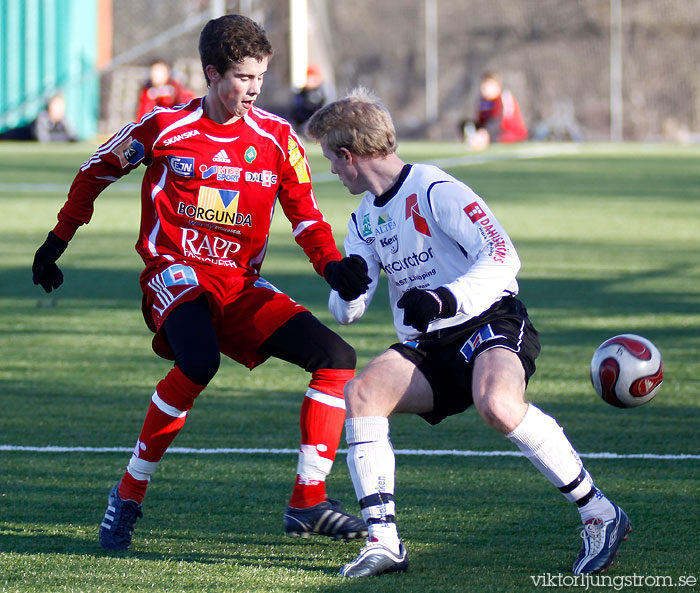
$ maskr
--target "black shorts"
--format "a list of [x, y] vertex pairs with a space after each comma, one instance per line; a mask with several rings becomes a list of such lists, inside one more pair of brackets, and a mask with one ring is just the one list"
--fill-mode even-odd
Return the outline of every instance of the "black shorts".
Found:
[[515, 297], [505, 297], [479, 316], [461, 325], [424, 334], [417, 339], [394, 344], [390, 347], [415, 364], [428, 381], [433, 391], [434, 401], [434, 411], [420, 415], [431, 424], [437, 424], [447, 417], [464, 411], [473, 403], [472, 392], [472, 378], [473, 362], [480, 353], [495, 347], [504, 347], [517, 354], [523, 366], [527, 382], [535, 371], [535, 361], [540, 351], [539, 334], [530, 321], [525, 306]]

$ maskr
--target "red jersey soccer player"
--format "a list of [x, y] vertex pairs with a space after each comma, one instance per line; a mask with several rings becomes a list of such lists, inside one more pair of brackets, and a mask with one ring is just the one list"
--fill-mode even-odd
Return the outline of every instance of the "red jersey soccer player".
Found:
[[149, 79], [140, 91], [136, 116], [137, 121], [156, 107], [174, 107], [187, 102], [194, 98], [194, 93], [171, 77], [169, 65], [162, 61], [156, 61], [151, 64], [149, 71]]
[[470, 131], [471, 126], [465, 126], [466, 139], [473, 150], [483, 150], [492, 142], [509, 143], [521, 142], [528, 139], [528, 132], [518, 103], [511, 92], [504, 89], [500, 75], [496, 73], [486, 73], [482, 78], [480, 85], [480, 94], [477, 118], [473, 125], [475, 129]]
[[289, 535], [318, 534], [348, 539], [366, 536], [365, 522], [340, 510], [337, 502], [326, 499], [325, 482], [335, 456], [345, 418], [344, 385], [354, 374], [355, 350], [302, 307], [261, 278], [259, 271], [265, 254], [274, 204], [278, 200], [292, 227], [294, 236], [319, 274], [325, 275], [332, 287], [351, 298], [363, 293], [369, 280], [364, 270], [338, 252], [331, 230], [317, 207], [303, 146], [287, 121], [255, 107], [272, 50], [264, 30], [245, 16], [229, 15], [210, 21], [201, 32], [199, 50], [208, 86], [207, 95], [176, 108], [157, 108], [138, 123], [128, 124], [106, 143], [80, 168], [58, 217], [58, 223], [37, 252], [33, 266], [34, 282], [49, 292], [60, 285], [64, 277], [55, 263], [80, 225], [90, 222], [94, 200], [107, 186], [143, 163], [146, 167], [142, 188], [141, 232], [136, 247], [145, 264], [140, 280], [143, 293], [143, 312], [147, 325], [154, 331], [153, 348], [158, 355], [175, 361], [172, 369], [156, 386], [137, 444], [122, 479], [112, 489], [100, 531], [100, 543], [105, 549], [127, 550], [151, 475], [183, 424], [197, 396], [217, 373], [222, 353], [252, 369], [271, 355], [293, 363], [312, 373], [301, 411], [301, 443], [296, 481], [283, 523]]

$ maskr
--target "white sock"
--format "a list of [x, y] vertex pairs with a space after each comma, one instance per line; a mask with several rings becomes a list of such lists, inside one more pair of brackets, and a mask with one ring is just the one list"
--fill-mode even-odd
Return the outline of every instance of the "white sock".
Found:
[[592, 519], [598, 518], [604, 521], [604, 522], [615, 518], [615, 510], [612, 504], [609, 500], [601, 491], [596, 488], [595, 494], [591, 500], [584, 505], [578, 508], [582, 522], [585, 523]]
[[584, 522], [594, 516], [604, 519], [614, 517], [614, 509], [611, 504], [595, 486], [591, 476], [584, 468], [579, 456], [564, 433], [562, 427], [552, 418], [530, 403], [527, 411], [520, 423], [512, 432], [506, 435], [550, 482], [559, 489], [568, 500], [577, 504]]
[[154, 473], [158, 466], [159, 462], [151, 462], [140, 459], [134, 453], [132, 456], [126, 468], [126, 469], [133, 478], [137, 480], [150, 482], [152, 474]]
[[400, 542], [395, 521], [394, 487], [395, 483], [395, 456], [389, 438], [389, 423], [386, 417], [358, 417], [345, 420], [346, 438], [349, 447], [347, 462], [354, 487], [361, 509], [363, 519], [368, 523], [369, 537], [370, 541], [376, 540], [398, 554]]

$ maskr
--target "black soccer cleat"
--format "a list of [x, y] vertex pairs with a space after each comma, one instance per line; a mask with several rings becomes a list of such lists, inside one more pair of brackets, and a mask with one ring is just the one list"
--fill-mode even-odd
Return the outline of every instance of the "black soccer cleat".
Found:
[[619, 547], [622, 542], [628, 539], [628, 535], [631, 531], [630, 521], [624, 511], [613, 503], [616, 518], [606, 521], [599, 519], [592, 519], [585, 524], [581, 534], [583, 545], [574, 564], [573, 574], [602, 573], [613, 564]]
[[131, 542], [135, 521], [143, 516], [140, 505], [133, 500], [124, 500], [119, 496], [118, 489], [119, 483], [117, 483], [110, 492], [108, 499], [108, 505], [100, 527], [99, 536], [100, 544], [104, 549], [114, 551], [123, 551], [129, 548]]
[[321, 535], [330, 537], [335, 540], [351, 540], [366, 537], [368, 533], [367, 526], [363, 520], [340, 509], [340, 502], [330, 499], [311, 507], [302, 509], [291, 507], [287, 507], [284, 517], [284, 527], [288, 536], [306, 538], [312, 535]]

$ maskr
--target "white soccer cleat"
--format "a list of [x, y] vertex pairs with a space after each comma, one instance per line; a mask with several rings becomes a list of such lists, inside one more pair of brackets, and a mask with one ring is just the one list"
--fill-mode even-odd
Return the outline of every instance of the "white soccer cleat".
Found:
[[368, 541], [362, 549], [356, 559], [340, 568], [340, 575], [351, 578], [374, 576], [395, 572], [405, 572], [408, 567], [408, 563], [407, 552], [403, 543], [400, 543], [398, 555], [377, 541]]

